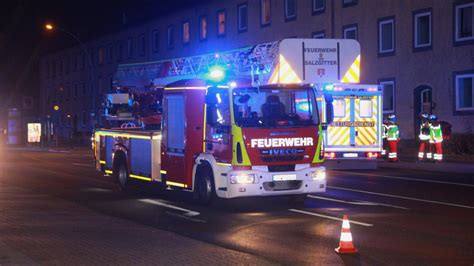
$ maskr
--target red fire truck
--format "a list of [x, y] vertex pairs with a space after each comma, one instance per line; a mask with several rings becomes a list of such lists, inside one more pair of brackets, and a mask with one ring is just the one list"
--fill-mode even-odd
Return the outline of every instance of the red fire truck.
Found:
[[[127, 129], [102, 129], [94, 133], [96, 168], [115, 177], [120, 187], [125, 188], [134, 180], [159, 182], [167, 186], [192, 191], [200, 203], [210, 203], [215, 196], [222, 198], [280, 195], [303, 195], [309, 193], [326, 192], [326, 172], [324, 166], [323, 132], [332, 121], [332, 95], [324, 92], [322, 82], [340, 82], [344, 77], [327, 69], [335, 66], [341, 73], [350, 68], [352, 64], [340, 59], [358, 43], [352, 40], [287, 39], [282, 41], [264, 44], [223, 53], [171, 60], [119, 66], [115, 80], [124, 80], [131, 73], [141, 73], [143, 80], [153, 80], [154, 86], [163, 86], [161, 130]], [[324, 101], [324, 113], [318, 101]]]

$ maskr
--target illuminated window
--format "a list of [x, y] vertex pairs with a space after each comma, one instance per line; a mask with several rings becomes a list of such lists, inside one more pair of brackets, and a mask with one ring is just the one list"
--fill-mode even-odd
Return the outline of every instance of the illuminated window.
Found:
[[222, 36], [226, 34], [226, 15], [225, 10], [222, 10], [217, 12], [217, 34], [218, 36]]
[[378, 24], [378, 51], [379, 55], [389, 55], [394, 54], [395, 50], [395, 21], [393, 17], [389, 18], [379, 19]]
[[432, 11], [427, 11], [423, 12], [414, 13], [414, 30], [413, 28], [414, 34], [414, 48], [430, 48], [432, 44], [432, 38], [431, 34], [432, 30]]
[[312, 0], [312, 11], [313, 15], [317, 14], [324, 13], [325, 9], [326, 0]]
[[339, 100], [335, 100], [333, 101], [334, 113], [334, 117], [345, 117], [346, 115], [346, 101], [343, 99]]
[[343, 27], [343, 38], [346, 39], [350, 39], [357, 40], [358, 38], [357, 25], [350, 25]]
[[395, 110], [395, 80], [391, 79], [389, 80], [383, 80], [379, 82], [379, 84], [382, 88], [383, 92], [383, 112], [386, 113], [393, 113]]
[[189, 43], [190, 39], [190, 25], [189, 21], [182, 23], [182, 40], [184, 44], [185, 44]]
[[154, 30], [152, 34], [152, 38], [153, 50], [154, 52], [158, 52], [159, 50], [159, 34], [158, 30]]
[[167, 32], [167, 45], [168, 49], [172, 49], [174, 46], [174, 27], [170, 25], [169, 27], [168, 25]]
[[245, 3], [238, 6], [238, 32], [244, 32], [248, 30], [248, 7], [247, 3]]
[[373, 104], [372, 100], [360, 100], [359, 103], [359, 116], [362, 118], [372, 118], [373, 114]]
[[296, 19], [297, 15], [297, 5], [296, 0], [285, 0], [285, 21], [291, 21]]
[[455, 6], [455, 42], [460, 43], [468, 41], [469, 43], [474, 40], [474, 30], [473, 32], [474, 26], [474, 2]]
[[271, 21], [271, 0], [261, 0], [260, 3], [260, 14], [261, 26], [265, 26], [270, 25]]
[[200, 40], [204, 40], [207, 39], [208, 31], [207, 17], [205, 16], [201, 16], [200, 19]]

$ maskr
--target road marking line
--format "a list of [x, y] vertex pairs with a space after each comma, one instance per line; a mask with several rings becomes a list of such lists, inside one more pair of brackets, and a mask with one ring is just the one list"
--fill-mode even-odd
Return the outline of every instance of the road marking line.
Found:
[[168, 215], [175, 217], [176, 217], [187, 220], [194, 222], [202, 223], [206, 223], [206, 221], [204, 220], [198, 219], [184, 215], [172, 212], [166, 211], [165, 213]]
[[157, 200], [145, 199], [141, 199], [138, 201], [155, 205], [177, 210], [185, 212], [184, 215], [190, 217], [196, 216], [200, 214], [199, 212], [194, 211], [186, 209], [176, 206], [162, 202]]
[[[318, 217], [330, 219], [332, 220], [343, 221], [343, 219], [336, 217], [320, 214], [306, 211], [295, 209], [290, 209], [288, 210], [294, 212], [298, 213], [305, 214]], [[373, 226], [373, 224], [371, 224], [350, 220], [350, 223], [369, 227]]]
[[472, 206], [460, 205], [458, 204], [448, 203], [437, 201], [428, 200], [416, 198], [400, 196], [396, 195], [373, 192], [361, 190], [351, 189], [339, 187], [329, 186], [326, 187], [329, 188], [343, 190], [357, 192], [375, 195], [391, 197], [404, 199], [416, 201], [431, 203], [443, 205], [458, 207], [472, 209], [474, 209], [474, 207]]
[[316, 199], [320, 199], [324, 200], [337, 202], [355, 205], [374, 206], [383, 206], [396, 208], [401, 209], [408, 210], [408, 208], [395, 205], [381, 203], [365, 201], [357, 201], [353, 202], [349, 201], [341, 200], [330, 198], [323, 197], [312, 195], [308, 195], [308, 197]]
[[92, 167], [92, 165], [90, 164], [86, 164], [76, 163], [72, 163], [72, 165], [81, 166], [88, 167]]
[[332, 172], [348, 174], [364, 176], [370, 176], [387, 178], [414, 181], [424, 182], [433, 183], [445, 184], [463, 186], [470, 187], [474, 187], [474, 185], [464, 183], [450, 182], [446, 181], [428, 180], [426, 179], [412, 178], [395, 176], [381, 175], [365, 173], [358, 173], [343, 171], [339, 171], [329, 170]]

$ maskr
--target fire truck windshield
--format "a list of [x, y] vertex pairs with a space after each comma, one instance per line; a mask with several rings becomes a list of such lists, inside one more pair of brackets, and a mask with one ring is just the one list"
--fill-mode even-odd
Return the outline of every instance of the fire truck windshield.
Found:
[[317, 104], [312, 87], [301, 87], [299, 88], [238, 88], [233, 90], [233, 104], [235, 121], [238, 126], [245, 127], [298, 127], [319, 124], [319, 118]]

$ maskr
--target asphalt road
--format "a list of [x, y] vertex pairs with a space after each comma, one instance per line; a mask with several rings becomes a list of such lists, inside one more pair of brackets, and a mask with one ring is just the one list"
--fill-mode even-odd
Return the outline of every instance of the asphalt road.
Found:
[[[86, 207], [103, 216], [123, 218], [137, 225], [169, 231], [185, 237], [255, 256], [277, 264], [354, 265], [474, 265], [474, 175], [450, 174], [402, 170], [397, 171], [380, 169], [375, 171], [329, 171], [328, 176], [328, 188], [326, 193], [309, 196], [304, 203], [293, 203], [286, 198], [261, 198], [226, 200], [219, 200], [213, 206], [205, 207], [194, 204], [190, 192], [168, 191], [158, 196], [154, 186], [141, 184], [135, 189], [126, 193], [120, 192], [110, 178], [96, 172], [92, 166], [92, 158], [87, 150], [64, 153], [29, 152], [22, 151], [4, 152], [0, 155], [0, 185], [17, 187], [44, 194]], [[333, 251], [338, 245], [341, 227], [341, 219], [344, 214], [349, 215], [354, 243], [359, 250], [358, 255], [339, 255]], [[135, 236], [130, 233], [131, 242]]]

